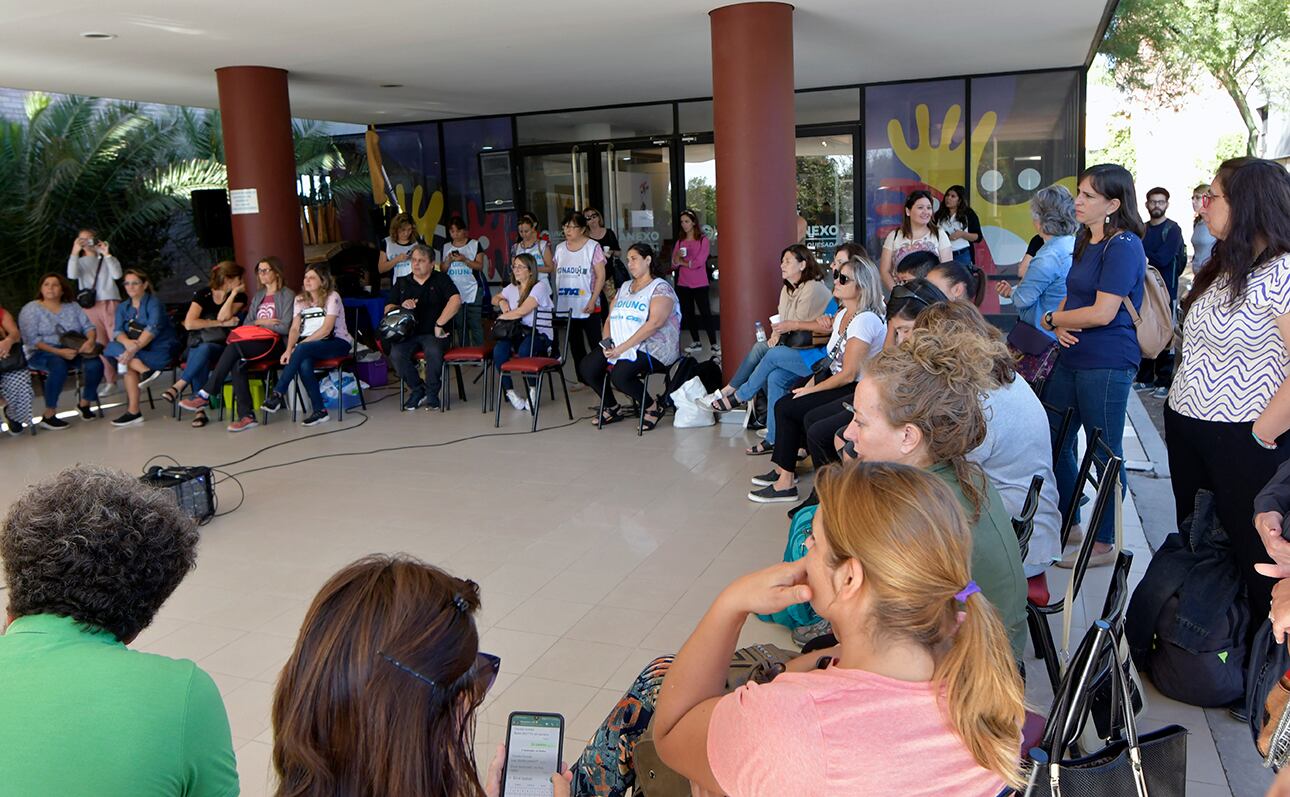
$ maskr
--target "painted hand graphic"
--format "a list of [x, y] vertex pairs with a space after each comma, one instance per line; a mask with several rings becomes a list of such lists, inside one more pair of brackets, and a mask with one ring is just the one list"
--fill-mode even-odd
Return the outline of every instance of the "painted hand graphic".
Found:
[[467, 209], [467, 227], [469, 236], [479, 240], [481, 247], [488, 255], [489, 277], [501, 277], [498, 266], [506, 256], [506, 246], [507, 238], [504, 214], [496, 213], [487, 214], [481, 213], [479, 207], [474, 201], [469, 201]]
[[[957, 104], [949, 106], [941, 126], [941, 138], [939, 144], [934, 146], [931, 141], [930, 112], [926, 103], [915, 107], [915, 132], [918, 143], [917, 149], [910, 146], [900, 121], [894, 118], [888, 122], [888, 138], [894, 152], [899, 160], [916, 173], [922, 182], [932, 187], [938, 194], [950, 186], [962, 182], [963, 144], [953, 145], [953, 139], [958, 130], [963, 108]], [[997, 118], [995, 112], [987, 112], [982, 117], [972, 135], [971, 162], [973, 175], [980, 162], [981, 156], [996, 126]]]
[[429, 241], [433, 240], [436, 228], [441, 220], [444, 204], [443, 194], [437, 190], [431, 195], [424, 211], [420, 210], [424, 191], [423, 186], [419, 185], [414, 186], [411, 205], [407, 203], [405, 196], [405, 185], [400, 184], [395, 187], [395, 192], [399, 207], [410, 214], [414, 219], [418, 233], [424, 240]]

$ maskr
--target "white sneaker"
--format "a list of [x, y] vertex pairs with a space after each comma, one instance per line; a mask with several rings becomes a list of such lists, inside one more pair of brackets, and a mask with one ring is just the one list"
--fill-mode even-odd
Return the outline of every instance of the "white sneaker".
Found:
[[514, 389], [506, 390], [506, 398], [515, 409], [523, 411], [528, 409], [527, 403], [518, 395]]
[[696, 342], [691, 344], [684, 349], [684, 353], [688, 354], [692, 354], [701, 351], [702, 345]]
[[527, 392], [528, 394], [528, 403], [525, 409], [530, 409], [536, 406], [537, 402], [537, 392], [535, 387], [529, 387]]
[[109, 396], [118, 390], [118, 384], [114, 382], [108, 382], [105, 380], [100, 383], [97, 392], [97, 397], [102, 398]]
[[714, 357], [720, 357], [722, 351], [720, 343], [714, 344], [711, 348], [711, 352]]

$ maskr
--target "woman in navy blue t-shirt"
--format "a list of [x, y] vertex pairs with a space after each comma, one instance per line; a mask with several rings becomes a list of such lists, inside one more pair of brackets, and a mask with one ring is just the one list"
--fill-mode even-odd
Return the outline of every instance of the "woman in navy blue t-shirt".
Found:
[[[1121, 165], [1103, 164], [1090, 167], [1081, 174], [1075, 204], [1076, 219], [1083, 225], [1075, 246], [1072, 265], [1067, 277], [1067, 296], [1058, 310], [1044, 314], [1041, 325], [1054, 331], [1063, 349], [1044, 389], [1044, 399], [1060, 411], [1074, 408], [1074, 423], [1083, 426], [1086, 436], [1101, 428], [1103, 441], [1118, 457], [1123, 455], [1122, 442], [1129, 390], [1142, 356], [1131, 316], [1124, 306], [1125, 296], [1140, 310], [1143, 297], [1146, 261], [1141, 239], [1144, 227], [1136, 211], [1137, 203], [1132, 176]], [[1054, 462], [1062, 513], [1068, 512], [1071, 502], [1078, 499], [1075, 435], [1070, 435]], [[1091, 565], [1105, 565], [1114, 562], [1114, 507], [1108, 507], [1096, 529]], [[1066, 567], [1073, 566], [1074, 554], [1059, 564]]]

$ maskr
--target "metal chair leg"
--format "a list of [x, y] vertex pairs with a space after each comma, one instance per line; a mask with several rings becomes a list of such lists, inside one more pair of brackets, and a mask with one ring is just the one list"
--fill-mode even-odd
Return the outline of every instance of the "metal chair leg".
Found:
[[499, 428], [500, 424], [501, 406], [503, 397], [502, 392], [502, 381], [500, 376], [497, 381], [497, 390], [495, 412], [495, 428]]
[[603, 424], [605, 403], [606, 390], [608, 385], [609, 375], [607, 369], [602, 379], [602, 385], [599, 397], [599, 405], [597, 411], [596, 426], [598, 430], [603, 428]]
[[[556, 372], [559, 374], [562, 386], [563, 395], [569, 419], [571, 422], [574, 418], [572, 411], [568, 388], [567, 382], [562, 369], [561, 369]], [[554, 379], [550, 384], [554, 385]]]
[[539, 372], [537, 377], [538, 381], [537, 388], [535, 392], [535, 400], [533, 404], [533, 418], [531, 432], [537, 432], [541, 400], [541, 393], [542, 383], [545, 373]]

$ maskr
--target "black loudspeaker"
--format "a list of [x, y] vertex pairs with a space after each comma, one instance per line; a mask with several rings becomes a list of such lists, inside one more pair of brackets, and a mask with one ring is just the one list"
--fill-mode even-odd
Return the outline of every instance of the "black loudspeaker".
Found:
[[479, 154], [480, 181], [485, 212], [511, 211], [515, 209], [514, 198], [514, 182], [512, 174], [512, 163], [509, 151], [486, 151]]
[[205, 189], [192, 191], [190, 195], [194, 226], [199, 245], [204, 248], [231, 248], [233, 244], [230, 207], [226, 190], [221, 189]]
[[204, 525], [214, 516], [216, 509], [214, 482], [211, 469], [203, 466], [186, 467], [178, 466], [167, 468], [152, 466], [139, 480], [146, 484], [170, 491], [174, 496], [179, 507], [200, 525]]

